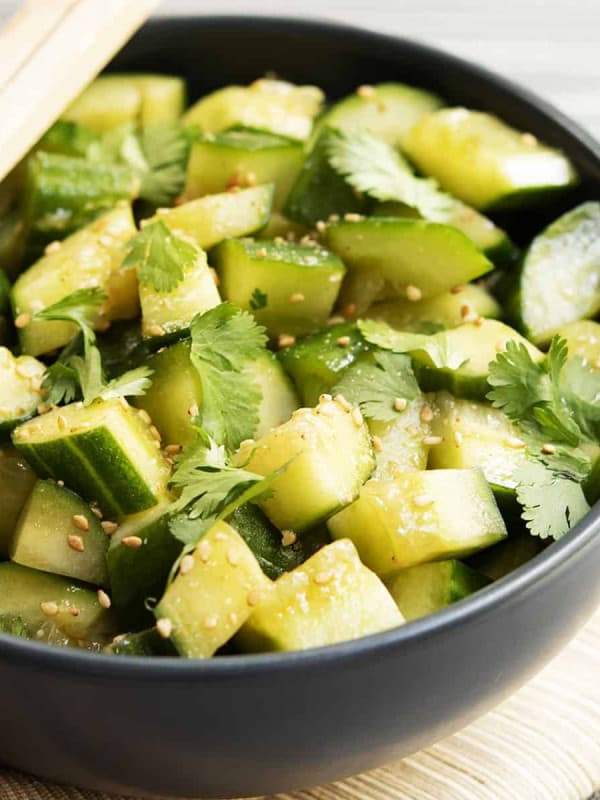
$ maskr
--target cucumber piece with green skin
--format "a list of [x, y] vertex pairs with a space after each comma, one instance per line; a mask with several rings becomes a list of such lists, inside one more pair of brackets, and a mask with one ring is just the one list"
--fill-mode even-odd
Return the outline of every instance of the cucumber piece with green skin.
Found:
[[272, 482], [270, 494], [257, 503], [273, 523], [281, 530], [289, 530], [299, 533], [315, 526], [355, 499], [358, 495], [362, 484], [374, 470], [374, 458], [368, 429], [357, 410], [344, 403], [322, 398], [316, 408], [296, 410], [289, 421], [271, 431], [257, 441], [244, 442], [234, 456], [234, 463], [244, 466], [249, 471], [265, 476], [285, 465], [285, 471]]
[[323, 92], [315, 86], [298, 86], [280, 80], [260, 79], [246, 87], [230, 86], [220, 89], [202, 98], [186, 111], [182, 120], [185, 125], [197, 125], [201, 130], [216, 133], [237, 126], [242, 126], [270, 132], [300, 140], [308, 138], [312, 128], [313, 120], [321, 109], [324, 97]]
[[7, 562], [0, 564], [0, 617], [20, 618], [29, 637], [40, 641], [67, 646], [78, 646], [99, 651], [117, 632], [113, 613], [101, 606], [95, 590], [70, 579]]
[[[32, 315], [83, 287], [97, 286], [107, 294], [107, 298], [99, 310], [96, 327], [106, 320], [135, 318], [138, 314], [139, 307], [136, 271], [120, 269], [126, 253], [123, 245], [137, 233], [130, 206], [125, 204], [110, 211], [60, 243], [49, 248], [48, 252], [19, 277], [11, 290], [14, 315]], [[32, 356], [47, 353], [64, 346], [76, 335], [78, 328], [73, 322], [33, 320], [19, 329], [19, 338], [22, 351]]]
[[203, 536], [193, 556], [193, 565], [184, 573], [180, 572], [167, 589], [155, 610], [160, 632], [164, 625], [180, 655], [187, 657], [206, 658], [211, 656], [234, 635], [248, 617], [263, 592], [268, 590], [271, 582], [264, 574], [252, 551], [236, 531], [226, 523], [218, 522]]
[[298, 339], [294, 344], [279, 351], [278, 357], [285, 370], [293, 380], [303, 405], [308, 406], [316, 405], [321, 395], [329, 392], [347, 368], [354, 363], [361, 354], [369, 351], [370, 346], [364, 339], [355, 323], [340, 323], [331, 326], [327, 329]]
[[364, 564], [383, 578], [398, 570], [434, 560], [460, 558], [492, 545], [507, 536], [506, 528], [490, 488], [480, 469], [467, 470], [439, 470], [397, 473], [393, 480], [370, 480], [363, 487], [358, 500], [328, 520], [328, 526], [333, 539], [349, 538], [353, 541]]
[[176, 656], [177, 653], [170, 641], [162, 637], [158, 632], [156, 628], [149, 629], [132, 633], [121, 634], [115, 637], [111, 643], [104, 647], [103, 652], [110, 655], [123, 656]]
[[240, 190], [236, 192], [227, 192], [204, 196], [172, 208], [157, 209], [156, 219], [160, 219], [174, 231], [181, 232], [193, 239], [199, 247], [207, 249], [216, 245], [225, 239], [248, 235], [262, 228], [267, 224], [273, 199], [273, 183]]
[[426, 299], [448, 291], [456, 285], [467, 283], [492, 270], [492, 264], [463, 233], [450, 226], [418, 219], [372, 217], [351, 221], [328, 224], [325, 235], [326, 246], [340, 256], [351, 275], [363, 289], [353, 299], [358, 315], [367, 309], [375, 299], [389, 299], [407, 296], [407, 291]]
[[434, 94], [415, 87], [400, 83], [388, 82], [367, 86], [361, 86], [352, 94], [334, 104], [319, 120], [318, 126], [325, 125], [348, 132], [366, 132], [387, 142], [394, 147], [401, 148], [408, 132], [423, 115], [439, 108], [442, 104], [442, 100]]
[[490, 583], [489, 578], [457, 560], [451, 560], [423, 564], [404, 569], [387, 581], [387, 587], [405, 619], [409, 621], [431, 614], [467, 597]]
[[510, 537], [489, 548], [477, 553], [469, 559], [469, 565], [481, 574], [494, 581], [499, 579], [511, 573], [519, 567], [527, 563], [546, 548], [550, 542], [533, 536], [526, 532], [518, 531], [511, 533]]
[[26, 230], [28, 252], [37, 257], [48, 243], [62, 239], [91, 222], [100, 214], [109, 210], [120, 200], [131, 201], [137, 196], [140, 184], [139, 179], [129, 167], [92, 161], [55, 154], [37, 152], [29, 158], [26, 182], [23, 196], [21, 214]]
[[46, 368], [42, 363], [27, 355], [16, 357], [7, 347], [0, 347], [0, 436], [9, 432], [19, 424], [35, 415], [43, 393], [41, 387]]
[[14, 210], [0, 220], [0, 270], [14, 279], [21, 267], [24, 258], [26, 241], [25, 232], [25, 228], [18, 210]]
[[489, 319], [480, 319], [434, 335], [444, 342], [452, 361], [457, 365], [453, 368], [445, 366], [437, 367], [427, 351], [417, 348], [411, 351], [414, 370], [422, 390], [427, 392], [434, 391], [447, 390], [456, 396], [483, 400], [491, 388], [488, 383], [489, 365], [505, 348], [508, 341], [513, 341], [524, 346], [534, 361], [538, 362], [544, 360], [544, 354], [513, 329], [501, 322]]
[[428, 403], [422, 395], [409, 401], [404, 411], [398, 412], [397, 420], [387, 421], [369, 419], [368, 425], [373, 441], [377, 443], [375, 448], [376, 466], [374, 477], [381, 479], [393, 478], [397, 471], [426, 470], [429, 450], [428, 438], [431, 432], [428, 420]]
[[72, 491], [51, 481], [37, 480], [19, 518], [10, 549], [11, 560], [21, 565], [102, 586], [108, 586], [108, 573], [106, 563], [108, 539], [100, 524], [99, 520], [88, 504]]
[[[111, 537], [107, 560], [113, 606], [121, 624], [126, 627], [138, 629], [152, 622], [152, 615], [145, 606], [148, 598], [159, 599], [164, 592], [171, 569], [182, 550], [182, 544], [171, 535], [169, 528], [168, 504], [162, 503], [125, 519]], [[141, 539], [141, 546], [134, 548], [123, 544], [123, 540], [133, 536]]]
[[325, 528], [319, 528], [309, 531], [291, 543], [283, 543], [282, 534], [268, 519], [258, 507], [252, 504], [245, 504], [237, 509], [227, 521], [240, 535], [253, 552], [264, 573], [273, 580], [294, 569], [304, 562], [318, 550], [331, 541]]
[[63, 113], [62, 118], [88, 127], [97, 132], [103, 132], [129, 123], [141, 126], [177, 120], [183, 111], [186, 97], [186, 88], [184, 80], [178, 77], [159, 74], [128, 74], [103, 75], [95, 79]]
[[138, 289], [142, 316], [142, 337], [161, 343], [185, 334], [189, 329], [190, 323], [195, 316], [219, 305], [221, 300], [215, 281], [214, 275], [208, 265], [206, 254], [191, 241], [186, 242], [196, 251], [195, 261], [184, 266], [182, 279], [171, 291], [157, 291], [153, 285], [141, 282]]
[[0, 508], [2, 512], [0, 516], [0, 560], [8, 558], [10, 545], [19, 516], [31, 492], [36, 481], [36, 476], [34, 472], [21, 455], [11, 446], [0, 447]]
[[568, 348], [568, 358], [570, 359], [576, 356], [580, 357], [587, 365], [593, 369], [600, 369], [600, 323], [589, 320], [580, 320], [575, 322], [569, 323], [558, 330], [556, 333], [566, 340]]
[[475, 284], [454, 287], [451, 291], [421, 301], [412, 301], [400, 298], [374, 304], [361, 316], [365, 319], [370, 319], [385, 322], [397, 330], [417, 332], [430, 332], [435, 328], [455, 328], [464, 322], [465, 316], [495, 318], [501, 317], [502, 307], [486, 289]]
[[543, 145], [532, 135], [515, 130], [493, 115], [463, 108], [444, 108], [423, 116], [408, 133], [402, 146], [421, 172], [435, 178], [443, 189], [478, 209], [502, 208], [533, 204], [546, 196], [574, 185], [577, 180], [576, 172], [567, 158], [559, 151]]
[[328, 220], [332, 214], [339, 214], [363, 212], [368, 208], [369, 203], [367, 199], [359, 196], [343, 177], [333, 169], [329, 162], [329, 147], [335, 132], [326, 127], [322, 131], [307, 155], [300, 171], [290, 191], [283, 209], [286, 216], [296, 223], [311, 227]]
[[600, 202], [587, 202], [573, 209], [556, 220], [534, 239], [525, 256], [521, 270], [516, 295], [512, 298], [511, 307], [525, 334], [534, 344], [545, 345], [562, 326], [581, 319], [594, 316], [600, 309]]
[[[280, 334], [302, 335], [324, 327], [336, 300], [345, 270], [344, 265], [338, 257], [320, 247], [268, 240], [230, 239], [217, 246], [210, 256], [219, 273], [221, 291], [224, 298], [243, 309], [251, 311], [258, 322], [266, 327], [269, 335], [274, 338]], [[260, 291], [260, 308], [256, 297]]]
[[166, 494], [165, 488], [170, 476], [170, 466], [150, 430], [150, 426], [134, 408], [117, 400], [95, 401], [88, 408], [76, 403], [61, 407], [20, 425], [13, 433], [13, 442], [40, 476], [63, 480], [66, 485], [90, 502], [95, 501], [106, 515], [121, 517], [138, 512], [157, 504]]
[[273, 209], [280, 210], [301, 167], [304, 156], [302, 144], [291, 139], [257, 130], [235, 129], [216, 134], [204, 134], [192, 143], [188, 165], [184, 197], [191, 199], [246, 187], [271, 183], [274, 187]]
[[346, 539], [328, 545], [320, 550], [301, 566], [280, 578], [262, 596], [236, 638], [236, 644], [244, 651], [252, 652], [301, 650], [351, 640], [402, 625], [404, 619], [386, 588], [379, 578], [362, 564], [352, 543]]

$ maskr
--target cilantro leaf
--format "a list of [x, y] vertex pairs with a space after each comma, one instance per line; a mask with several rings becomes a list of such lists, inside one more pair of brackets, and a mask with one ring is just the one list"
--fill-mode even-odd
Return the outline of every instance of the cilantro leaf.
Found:
[[258, 424], [258, 411], [262, 396], [260, 388], [247, 371], [250, 362], [259, 357], [264, 350], [266, 343], [264, 328], [256, 323], [252, 316], [227, 302], [193, 318], [191, 325], [191, 360], [200, 378], [203, 398], [198, 423], [214, 439], [223, 443], [228, 450], [233, 450], [245, 439], [250, 438], [254, 433]]
[[399, 353], [409, 353], [415, 351], [426, 352], [435, 367], [441, 368], [456, 369], [463, 365], [468, 359], [464, 354], [450, 348], [444, 330], [431, 335], [398, 331], [386, 323], [372, 320], [358, 320], [358, 326], [364, 338], [369, 342], [383, 349]]
[[96, 342], [93, 327], [97, 320], [99, 311], [101, 306], [107, 298], [107, 294], [97, 287], [79, 289], [68, 295], [57, 302], [35, 313], [34, 320], [69, 321], [77, 325], [83, 333], [84, 342], [88, 344]]
[[350, 402], [359, 405], [362, 413], [366, 418], [384, 421], [396, 420], [399, 412], [393, 407], [397, 398], [413, 399], [421, 393], [412, 369], [410, 358], [405, 355], [384, 351], [373, 353], [374, 361], [360, 361], [351, 366], [344, 374], [333, 390], [333, 394], [341, 394]]
[[151, 384], [150, 376], [153, 374], [153, 370], [147, 367], [142, 366], [124, 373], [103, 386], [98, 396], [103, 400], [107, 400], [122, 397], [140, 396], [145, 394]]
[[560, 389], [565, 402], [571, 410], [575, 422], [587, 438], [598, 441], [600, 437], [600, 371], [592, 369], [587, 363], [577, 356], [569, 360], [565, 366], [560, 377]]
[[153, 287], [157, 292], [171, 292], [183, 279], [185, 270], [197, 261], [198, 251], [193, 244], [175, 235], [162, 220], [144, 226], [138, 235], [125, 244], [127, 254], [121, 267], [125, 269], [137, 268], [140, 284]]
[[513, 420], [517, 421], [526, 417], [534, 405], [551, 401], [551, 389], [547, 371], [541, 363], [534, 362], [525, 346], [514, 340], [509, 340], [506, 344], [505, 352], [499, 353], [489, 366], [488, 382], [494, 388], [486, 395], [494, 406], [501, 409]]
[[80, 385], [77, 372], [73, 367], [59, 360], [46, 369], [42, 385], [45, 395], [45, 402], [50, 405], [58, 405], [62, 403], [68, 404], [74, 401], [78, 396], [80, 392]]
[[333, 131], [328, 146], [330, 165], [357, 191], [365, 193], [380, 201], [398, 201], [414, 208], [425, 218], [442, 220], [452, 201], [449, 196], [441, 191], [434, 180], [415, 177], [407, 161], [390, 145], [366, 132], [355, 132]]
[[268, 297], [266, 293], [262, 292], [260, 288], [256, 287], [251, 296], [250, 303], [250, 308], [254, 311], [262, 309], [266, 307], [268, 303]]

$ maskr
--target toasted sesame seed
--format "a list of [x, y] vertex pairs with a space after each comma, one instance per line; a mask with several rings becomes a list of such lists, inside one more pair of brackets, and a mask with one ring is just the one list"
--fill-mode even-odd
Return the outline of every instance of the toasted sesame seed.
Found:
[[363, 417], [358, 407], [355, 407], [351, 413], [352, 421], [356, 427], [361, 427], [363, 424]]
[[434, 502], [434, 497], [427, 495], [418, 495], [413, 498], [413, 504], [419, 507], [424, 507], [430, 505]]
[[532, 134], [528, 132], [521, 133], [521, 140], [524, 144], [532, 146], [536, 145], [538, 143], [538, 139]]
[[32, 318], [31, 314], [25, 312], [20, 314], [15, 318], [14, 323], [15, 327], [19, 329], [25, 328], [27, 326], [31, 323]]
[[473, 324], [477, 327], [482, 327], [485, 321], [483, 317], [478, 315], [477, 315], [473, 321]]
[[64, 484], [64, 480], [60, 479], [56, 481], [56, 484], [61, 487], [64, 487], [65, 483]]
[[422, 439], [424, 445], [429, 446], [434, 446], [440, 444], [444, 439], [440, 436], [427, 436]]
[[343, 219], [344, 217], [344, 221], [351, 222], [358, 222], [362, 220], [363, 216], [360, 214], [353, 212], [349, 212], [344, 214]]
[[77, 618], [80, 614], [80, 609], [74, 606], [69, 607], [69, 614]]
[[211, 551], [211, 546], [209, 542], [203, 539], [197, 546], [195, 551], [198, 556], [203, 563], [207, 563], [210, 557]]
[[125, 546], [134, 549], [140, 548], [144, 541], [138, 536], [134, 535], [124, 537], [120, 542]]
[[341, 216], [337, 213], [333, 213], [329, 215], [328, 220], [329, 222], [333, 222], [334, 223], [339, 221], [340, 217]]
[[463, 303], [460, 308], [460, 314], [462, 319], [465, 320], [469, 317], [473, 315], [473, 311], [471, 305], [468, 303]]
[[157, 324], [152, 324], [147, 328], [147, 332], [152, 336], [156, 336], [159, 337], [164, 335], [165, 331], [163, 327]]
[[372, 438], [373, 449], [377, 452], [382, 452], [383, 450], [383, 443], [380, 437], [376, 435], [374, 435], [370, 438]]
[[262, 247], [256, 252], [257, 257], [261, 258], [265, 258], [267, 256], [267, 252], [266, 248]]
[[103, 518], [103, 514], [101, 510], [98, 506], [97, 504], [92, 502], [91, 504], [90, 502], [90, 509], [91, 511], [98, 519], [102, 520]]
[[343, 316], [339, 315], [332, 315], [332, 316], [328, 318], [327, 323], [328, 326], [332, 326], [338, 324], [344, 323], [345, 322], [345, 318]]
[[236, 625], [238, 622], [238, 615], [234, 612], [230, 612], [228, 615], [228, 621], [229, 621], [231, 625]]
[[305, 298], [304, 294], [300, 292], [296, 292], [291, 295], [288, 299], [291, 304], [296, 304], [304, 302]]
[[199, 413], [199, 409], [198, 404], [194, 403], [189, 407], [188, 411], [188, 415], [192, 418], [193, 418], [197, 417]]
[[339, 407], [343, 410], [347, 412], [352, 412], [353, 406], [347, 401], [343, 395], [337, 394], [334, 398], [334, 402], [338, 404]]
[[185, 575], [193, 569], [195, 565], [195, 561], [194, 556], [190, 554], [186, 554], [181, 560], [179, 568], [180, 575]]
[[524, 448], [526, 445], [525, 441], [515, 436], [509, 436], [506, 440], [506, 444], [510, 447], [516, 449]]
[[56, 420], [57, 418], [57, 423], [58, 427], [60, 430], [64, 430], [68, 427], [68, 423], [66, 418], [61, 414], [58, 414]]
[[74, 550], [81, 552], [85, 551], [85, 546], [82, 537], [78, 535], [70, 534], [67, 537], [67, 542], [69, 546]]
[[151, 425], [149, 429], [150, 436], [156, 441], [159, 442], [161, 441], [161, 437], [160, 433], [156, 427], [157, 426]]
[[317, 231], [321, 233], [325, 231], [327, 226], [326, 227], [326, 222], [322, 220], [318, 220], [315, 226]]
[[143, 409], [138, 410], [138, 415], [146, 424], [150, 425], [152, 421], [150, 415]]
[[314, 583], [318, 585], [325, 585], [333, 579], [334, 575], [333, 571], [329, 570], [324, 570], [316, 573], [313, 579]]
[[247, 597], [247, 603], [250, 607], [254, 607], [259, 603], [262, 596], [262, 592], [257, 588], [253, 588], [248, 592]]
[[419, 287], [412, 285], [408, 285], [405, 290], [405, 293], [408, 300], [412, 302], [417, 302], [421, 300], [423, 295], [422, 296], [422, 291]]
[[72, 516], [72, 521], [75, 526], [79, 529], [83, 531], [89, 531], [89, 521], [84, 515], [80, 514], [76, 514]]
[[222, 541], [220, 542], [226, 541], [228, 537], [227, 536], [223, 531], [217, 531], [217, 532], [214, 536], [215, 540], [218, 541]]
[[394, 409], [399, 412], [406, 410], [408, 403], [406, 398], [396, 398], [393, 405]]
[[111, 599], [107, 593], [103, 589], [98, 589], [97, 594], [98, 601], [101, 607], [108, 610], [111, 606]]
[[297, 536], [295, 532], [291, 530], [283, 530], [281, 533], [282, 540], [282, 544], [284, 547], [293, 545], [297, 540]]
[[159, 634], [162, 638], [166, 639], [170, 638], [173, 630], [173, 626], [172, 621], [168, 618], [164, 617], [159, 619], [156, 624], [156, 628]]
[[104, 531], [108, 535], [112, 535], [116, 532], [119, 527], [117, 523], [113, 521], [103, 520], [100, 524]]
[[215, 629], [218, 624], [218, 619], [215, 615], [211, 615], [205, 619], [204, 624], [204, 628], [208, 630]]
[[463, 434], [459, 431], [455, 431], [453, 435], [454, 442], [456, 447], [460, 447], [462, 445], [463, 441]]
[[58, 614], [59, 609], [57, 603], [53, 601], [46, 601], [40, 603], [40, 607], [44, 615], [49, 616], [54, 616]]
[[375, 94], [375, 90], [373, 86], [369, 85], [362, 85], [356, 88], [356, 94], [361, 97], [367, 99], [372, 98]]
[[346, 336], [340, 336], [336, 341], [337, 346], [346, 347], [350, 345], [351, 340], [349, 336], [345, 335]]
[[50, 255], [57, 252], [61, 249], [61, 242], [57, 240], [51, 242], [45, 247], [44, 251], [45, 255]]
[[164, 449], [165, 455], [177, 455], [181, 453], [183, 448], [181, 444], [168, 444]]
[[458, 294], [463, 292], [466, 287], [464, 284], [460, 284], [451, 288], [450, 291], [453, 294]]
[[288, 334], [280, 334], [278, 337], [278, 348], [283, 349], [289, 347], [295, 344], [296, 339], [295, 336]]
[[229, 548], [226, 555], [227, 560], [229, 564], [233, 567], [237, 567], [240, 562], [240, 557], [238, 552], [234, 548]]
[[420, 417], [423, 422], [431, 422], [433, 418], [434, 414], [431, 406], [426, 404], [422, 408], [420, 412]]
[[557, 450], [556, 446], [550, 443], [545, 443], [542, 448], [542, 452], [546, 454], [553, 455], [557, 452]]

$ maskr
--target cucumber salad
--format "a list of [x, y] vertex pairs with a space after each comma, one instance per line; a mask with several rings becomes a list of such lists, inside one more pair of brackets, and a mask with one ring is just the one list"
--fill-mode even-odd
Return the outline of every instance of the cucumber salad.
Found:
[[[204, 657], [313, 648], [388, 630], [443, 608], [498, 580], [565, 535], [600, 496], [600, 323], [593, 321], [600, 311], [600, 201], [577, 205], [575, 168], [561, 152], [481, 111], [450, 107], [430, 92], [399, 83], [360, 86], [349, 97], [328, 104], [321, 89], [269, 78], [216, 90], [186, 108], [186, 82], [175, 76], [111, 73], [94, 81], [0, 186], [0, 632], [115, 655]], [[542, 220], [532, 235], [522, 236], [522, 219]]]

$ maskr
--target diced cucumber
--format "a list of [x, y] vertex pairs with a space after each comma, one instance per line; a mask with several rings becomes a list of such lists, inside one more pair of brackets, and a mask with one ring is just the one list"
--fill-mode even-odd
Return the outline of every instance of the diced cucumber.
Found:
[[326, 127], [322, 131], [302, 164], [302, 168], [288, 196], [283, 210], [286, 215], [296, 223], [312, 227], [320, 221], [326, 222], [332, 214], [340, 214], [362, 212], [368, 207], [367, 199], [358, 195], [342, 176], [337, 173], [329, 163], [329, 146], [334, 133], [331, 129]]
[[0, 617], [21, 618], [28, 637], [54, 644], [78, 646], [99, 650], [117, 633], [112, 612], [101, 606], [96, 591], [69, 579], [8, 562], [0, 564]]
[[401, 83], [386, 82], [368, 86], [361, 86], [351, 95], [334, 104], [319, 121], [319, 125], [325, 124], [337, 129], [347, 131], [366, 131], [372, 135], [385, 141], [395, 147], [401, 147], [408, 132], [424, 114], [438, 109], [442, 104], [442, 100], [432, 93]]
[[435, 334], [444, 344], [451, 356], [448, 360], [461, 365], [454, 368], [446, 366], [437, 367], [430, 354], [424, 350], [418, 349], [411, 351], [414, 369], [421, 387], [424, 391], [437, 391], [446, 389], [456, 396], [483, 400], [490, 388], [488, 383], [489, 365], [506, 346], [507, 341], [514, 341], [524, 346], [534, 361], [538, 362], [544, 359], [544, 354], [513, 329], [501, 322], [489, 319], [480, 319], [473, 322], [467, 322], [453, 329]]
[[[162, 503], [154, 507], [125, 519], [111, 537], [108, 555], [108, 567], [113, 605], [122, 625], [138, 629], [151, 620], [152, 616], [145, 606], [148, 597], [157, 600], [163, 595], [170, 571], [182, 548], [181, 543], [173, 537], [169, 530], [168, 504]], [[124, 541], [131, 541], [130, 537], [138, 537], [141, 541], [140, 547], [129, 547]]]
[[463, 286], [456, 286], [453, 290], [424, 300], [416, 301], [401, 298], [374, 304], [363, 314], [363, 318], [385, 322], [397, 330], [429, 333], [436, 328], [454, 328], [463, 323], [465, 316], [497, 318], [501, 315], [502, 310], [499, 304], [485, 288], [474, 284], [467, 284]]
[[106, 515], [122, 516], [135, 513], [155, 505], [165, 494], [165, 487], [170, 474], [170, 467], [148, 425], [133, 408], [118, 400], [97, 401], [86, 408], [77, 403], [58, 408], [19, 426], [13, 433], [13, 442], [40, 476], [63, 480], [67, 486], [89, 501], [96, 501]]
[[[122, 245], [137, 233], [130, 207], [124, 204], [107, 213], [54, 247], [20, 276], [13, 287], [12, 299], [15, 316], [30, 315], [57, 302], [78, 289], [85, 287], [97, 286], [109, 295], [100, 310], [98, 321], [103, 317], [107, 319], [132, 318], [138, 315], [138, 292], [135, 271], [120, 269], [126, 252]], [[19, 329], [21, 349], [32, 356], [50, 352], [68, 343], [77, 332], [77, 326], [69, 322], [33, 320]]]
[[457, 285], [466, 283], [492, 270], [492, 264], [463, 233], [450, 226], [418, 219], [372, 217], [330, 224], [326, 231], [326, 245], [341, 257], [351, 275], [356, 277], [359, 292], [351, 298], [343, 298], [354, 302], [360, 315], [376, 299], [407, 297], [407, 293], [418, 294], [418, 299], [429, 298], [447, 291]]
[[265, 576], [251, 550], [237, 532], [225, 522], [218, 522], [203, 536], [193, 556], [193, 565], [184, 573], [180, 572], [166, 591], [155, 610], [157, 619], [165, 624], [173, 642], [181, 656], [200, 658], [210, 657], [235, 634], [250, 614], [254, 605], [270, 587], [270, 580]]
[[215, 281], [214, 275], [209, 268], [205, 252], [188, 240], [188, 243], [196, 252], [196, 261], [186, 265], [183, 271], [183, 279], [170, 291], [157, 291], [153, 285], [139, 282], [139, 295], [142, 314], [142, 336], [147, 339], [160, 340], [171, 338], [176, 335], [182, 335], [189, 330], [190, 323], [196, 314], [204, 312], [222, 303]]
[[363, 338], [355, 323], [340, 323], [331, 326], [327, 329], [304, 337], [291, 346], [279, 351], [278, 357], [284, 368], [294, 382], [303, 404], [307, 406], [315, 406], [321, 395], [329, 392], [347, 368], [363, 353], [369, 350], [370, 346]]
[[377, 446], [375, 450], [376, 466], [374, 477], [382, 479], [393, 478], [397, 471], [424, 470], [427, 465], [429, 449], [428, 438], [431, 432], [426, 411], [428, 404], [424, 397], [420, 396], [408, 402], [404, 411], [399, 412], [397, 417], [394, 421], [368, 420], [368, 426], [372, 437], [377, 437]]
[[41, 402], [43, 392], [41, 387], [45, 371], [45, 366], [34, 358], [26, 355], [17, 357], [6, 347], [0, 347], [0, 436], [11, 430], [17, 425], [35, 415], [37, 407]]
[[108, 585], [106, 558], [108, 539], [101, 526], [99, 520], [88, 504], [70, 490], [51, 481], [38, 480], [19, 518], [10, 550], [12, 560], [21, 565], [102, 586]]
[[60, 240], [92, 221], [101, 213], [111, 209], [119, 200], [130, 201], [137, 196], [140, 184], [139, 179], [129, 167], [41, 152], [37, 152], [28, 159], [28, 169], [23, 198], [22, 217], [27, 233], [27, 245], [30, 252], [36, 256], [40, 254], [46, 244], [55, 240]]
[[192, 143], [187, 173], [185, 196], [190, 199], [256, 185], [273, 184], [274, 192], [272, 203], [274, 209], [280, 209], [300, 169], [303, 158], [302, 143], [290, 139], [256, 130], [235, 129], [217, 134], [205, 134]]
[[506, 528], [486, 479], [480, 470], [437, 470], [399, 474], [392, 480], [370, 480], [363, 487], [358, 500], [328, 520], [328, 527], [334, 539], [350, 538], [356, 546], [362, 561], [377, 574], [385, 577], [397, 570], [429, 561], [463, 557], [493, 544], [507, 536]]
[[567, 324], [561, 328], [556, 332], [567, 341], [568, 348], [568, 357], [572, 358], [576, 356], [580, 357], [587, 365], [594, 369], [600, 369], [600, 323], [588, 320], [581, 320]]
[[86, 127], [72, 120], [59, 119], [52, 125], [36, 145], [36, 149], [44, 152], [75, 157], [85, 158], [91, 145], [98, 141], [98, 134]]
[[279, 334], [304, 334], [323, 328], [335, 302], [345, 270], [343, 263], [337, 256], [319, 247], [267, 240], [228, 239], [213, 250], [212, 259], [219, 272], [223, 297], [241, 308], [251, 311], [259, 323], [265, 325], [270, 336], [275, 337]]
[[228, 238], [248, 235], [264, 227], [268, 221], [273, 198], [273, 184], [266, 184], [233, 192], [226, 192], [202, 197], [172, 208], [158, 209], [156, 217], [168, 225], [174, 231], [181, 232], [194, 239], [199, 247], [207, 249]]
[[425, 616], [448, 606], [472, 594], [490, 583], [490, 579], [459, 561], [455, 560], [447, 560], [434, 563], [421, 564], [400, 571], [386, 583], [403, 616], [408, 621]]
[[254, 434], [255, 437], [260, 437], [266, 434], [273, 428], [285, 423], [300, 405], [297, 394], [290, 380], [274, 354], [266, 350], [259, 358], [249, 363], [245, 371], [251, 376], [262, 392], [262, 397], [259, 409], [259, 423]]
[[9, 548], [18, 518], [36, 481], [36, 475], [23, 457], [18, 454], [11, 446], [0, 448], [0, 560], [7, 558], [9, 553]]
[[476, 554], [469, 559], [469, 564], [478, 572], [493, 580], [498, 580], [529, 561], [545, 549], [549, 542], [533, 536], [526, 532], [518, 531], [511, 533], [510, 537], [491, 547]]
[[25, 252], [26, 237], [25, 236], [25, 227], [21, 219], [20, 213], [16, 209], [0, 220], [0, 271], [4, 272], [12, 278], [16, 276], [22, 265]]
[[274, 580], [299, 566], [319, 549], [331, 541], [326, 529], [322, 527], [306, 532], [302, 537], [297, 537], [295, 541], [283, 542], [282, 533], [274, 526], [256, 505], [246, 504], [237, 509], [228, 520], [229, 524], [238, 532], [252, 551], [263, 571], [270, 579]]
[[538, 345], [545, 345], [557, 330], [566, 324], [587, 317], [593, 317], [600, 309], [600, 202], [587, 202], [568, 212], [555, 221], [535, 238], [529, 248], [522, 266], [517, 293], [512, 302], [513, 311], [528, 338]]
[[303, 237], [309, 234], [310, 230], [307, 226], [294, 222], [278, 211], [272, 212], [266, 225], [260, 231], [260, 238], [265, 239], [273, 239], [280, 237], [292, 241], [299, 240]]
[[445, 190], [478, 209], [508, 207], [536, 202], [549, 193], [571, 186], [577, 181], [575, 170], [568, 159], [559, 151], [543, 145], [531, 134], [519, 132], [492, 115], [463, 108], [446, 108], [423, 116], [408, 133], [404, 143], [404, 149], [422, 172], [435, 178]]
[[140, 632], [123, 634], [116, 636], [102, 651], [110, 655], [123, 656], [176, 656], [177, 652], [170, 641], [162, 637], [154, 627]]
[[260, 79], [255, 81], [247, 87], [229, 86], [218, 90], [198, 100], [182, 117], [185, 125], [196, 125], [204, 131], [216, 133], [238, 125], [274, 133], [302, 140], [307, 138], [311, 132], [313, 120], [320, 111], [324, 97], [322, 91], [314, 86], [297, 86], [280, 80]]
[[294, 571], [278, 579], [269, 592], [265, 592], [235, 639], [242, 650], [253, 652], [302, 650], [353, 639], [392, 628], [402, 624], [404, 620], [389, 593], [379, 578], [362, 564], [352, 543], [346, 539], [327, 545]]
[[290, 420], [267, 434], [256, 442], [244, 442], [233, 460], [252, 472], [265, 476], [287, 464], [285, 471], [272, 482], [270, 494], [258, 503], [274, 524], [282, 530], [301, 532], [316, 525], [356, 498], [363, 482], [373, 472], [374, 460], [369, 433], [357, 410], [338, 402], [323, 398], [315, 409], [298, 409]]
[[142, 126], [163, 122], [176, 120], [183, 111], [186, 97], [186, 89], [184, 80], [178, 77], [155, 74], [132, 74], [121, 74], [103, 75], [95, 79], [67, 109], [63, 115], [63, 119], [71, 120], [97, 131], [104, 131], [130, 123]]

